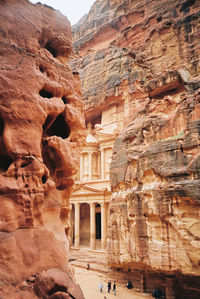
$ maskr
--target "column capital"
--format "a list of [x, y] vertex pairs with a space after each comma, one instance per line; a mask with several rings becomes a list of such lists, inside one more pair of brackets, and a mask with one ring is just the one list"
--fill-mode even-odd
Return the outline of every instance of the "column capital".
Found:
[[104, 152], [105, 151], [105, 147], [101, 147], [99, 148], [100, 152]]

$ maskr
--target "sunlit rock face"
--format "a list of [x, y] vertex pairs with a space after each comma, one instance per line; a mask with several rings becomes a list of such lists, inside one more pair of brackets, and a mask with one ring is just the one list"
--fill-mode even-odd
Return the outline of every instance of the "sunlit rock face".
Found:
[[113, 195], [110, 204], [110, 218], [108, 230], [108, 263], [111, 268], [120, 268], [127, 272], [141, 291], [151, 291], [156, 285], [161, 287], [168, 298], [188, 298], [186, 297], [199, 298], [200, 294], [199, 284], [200, 270], [200, 237], [199, 233], [200, 221], [200, 153], [199, 149], [200, 123], [199, 22], [200, 16], [199, 1], [99, 1], [95, 2], [91, 10], [73, 29], [74, 53], [82, 57], [74, 58], [73, 65], [80, 73], [87, 116], [91, 117], [100, 110], [117, 103], [119, 111], [124, 115], [123, 129], [116, 141], [110, 170]]
[[68, 20], [57, 11], [40, 4], [34, 6], [25, 0], [6, 0], [0, 2], [0, 135], [0, 240], [0, 286], [4, 286], [18, 283], [31, 274], [52, 268], [57, 268], [63, 271], [68, 271], [68, 253], [69, 241], [67, 236], [69, 228], [68, 221], [69, 205], [68, 201], [73, 180], [79, 161], [79, 152], [84, 136], [84, 125], [79, 78], [73, 74], [68, 64], [68, 59], [71, 52], [71, 29]]

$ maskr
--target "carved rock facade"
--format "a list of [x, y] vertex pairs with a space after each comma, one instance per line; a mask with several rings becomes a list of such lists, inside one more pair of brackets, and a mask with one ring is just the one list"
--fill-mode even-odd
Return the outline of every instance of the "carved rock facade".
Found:
[[96, 125], [103, 110], [116, 106], [116, 115], [123, 115], [118, 125], [120, 134], [115, 143], [110, 171], [111, 175], [112, 197], [110, 204], [110, 220], [108, 226], [108, 263], [111, 268], [121, 270], [128, 276], [141, 291], [152, 291], [156, 286], [162, 289], [167, 298], [199, 298], [200, 294], [199, 284], [200, 276], [200, 237], [199, 233], [200, 221], [200, 174], [199, 170], [200, 152], [199, 148], [200, 124], [199, 24], [200, 15], [199, 1], [116, 1], [99, 1], [95, 2], [89, 13], [73, 28], [74, 50], [74, 59], [71, 63], [75, 71], [79, 71], [82, 83], [86, 119]]
[[[79, 149], [84, 137], [84, 123], [80, 89], [80, 81], [77, 76], [73, 74], [68, 64], [68, 59], [71, 52], [71, 31], [69, 21], [58, 12], [41, 4], [33, 5], [26, 0], [6, 0], [0, 2], [0, 57], [1, 61], [0, 72], [0, 176], [0, 274], [0, 298], [25, 298], [31, 292], [30, 298], [34, 298], [33, 285], [37, 295], [43, 298], [68, 298], [73, 293], [73, 298], [84, 298], [72, 277], [68, 262], [68, 230], [69, 196], [79, 159]], [[51, 285], [40, 293], [38, 286], [40, 280], [51, 281]], [[71, 292], [69, 284], [63, 282], [68, 280], [78, 292]], [[45, 274], [45, 278], [38, 277], [40, 271], [48, 271], [52, 272]], [[52, 285], [57, 276], [62, 283], [55, 282], [57, 288]], [[56, 291], [64, 293], [56, 297]], [[67, 272], [67, 279], [62, 271]]]

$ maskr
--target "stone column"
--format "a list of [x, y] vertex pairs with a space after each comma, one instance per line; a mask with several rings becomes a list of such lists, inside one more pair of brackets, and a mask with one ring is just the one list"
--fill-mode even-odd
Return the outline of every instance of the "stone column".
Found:
[[106, 216], [107, 214], [106, 221], [106, 229], [108, 232], [108, 221], [110, 216], [109, 205], [110, 204], [106, 203]]
[[106, 248], [106, 236], [107, 238], [106, 233], [106, 213], [105, 204], [103, 203], [101, 203], [101, 248], [104, 249]]
[[75, 203], [75, 247], [78, 248], [79, 248], [80, 244], [80, 203]]
[[73, 204], [71, 202], [70, 204], [70, 210], [69, 215], [70, 225], [69, 236], [70, 234], [69, 238], [70, 236], [69, 242], [71, 247], [72, 246], [74, 241], [73, 238], [74, 227], [73, 226], [73, 215], [74, 217], [72, 209], [73, 208]]
[[89, 174], [88, 172], [89, 175], [88, 180], [91, 181], [92, 179], [92, 154], [93, 153], [89, 152]]
[[82, 181], [83, 171], [83, 156], [81, 153], [80, 160], [80, 181]]
[[95, 208], [95, 203], [91, 203], [90, 206], [90, 248], [94, 250], [95, 248], [96, 250], [96, 222], [95, 215], [96, 217]]
[[104, 170], [105, 172], [104, 168], [105, 164], [104, 157], [104, 149], [101, 149], [101, 180], [105, 179], [104, 178]]

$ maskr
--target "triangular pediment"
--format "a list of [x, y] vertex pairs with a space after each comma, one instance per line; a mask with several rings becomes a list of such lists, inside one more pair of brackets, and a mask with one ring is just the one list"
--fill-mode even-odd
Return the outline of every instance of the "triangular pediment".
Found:
[[72, 196], [82, 194], [94, 193], [95, 194], [102, 193], [106, 190], [104, 189], [99, 189], [83, 184], [85, 185], [81, 184], [79, 185], [75, 185], [73, 189]]

